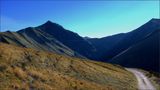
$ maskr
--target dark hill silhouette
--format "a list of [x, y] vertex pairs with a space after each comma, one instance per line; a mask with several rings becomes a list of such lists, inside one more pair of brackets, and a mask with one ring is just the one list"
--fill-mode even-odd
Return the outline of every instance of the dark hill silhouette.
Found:
[[159, 49], [160, 35], [160, 29], [158, 30], [157, 30], [152, 33], [148, 36], [146, 37], [138, 43], [134, 44], [134, 45], [129, 47], [128, 49], [117, 55], [111, 60], [109, 62], [122, 65], [123, 66], [129, 67], [140, 68], [148, 70], [152, 70], [155, 71], [160, 72], [159, 66], [160, 62], [159, 55], [160, 55], [159, 53], [160, 47]]
[[[153, 32], [158, 29], [160, 29], [160, 20], [158, 19], [151, 19], [150, 21], [143, 25], [138, 28], [137, 29], [130, 32], [126, 33], [124, 38], [116, 45], [109, 51], [105, 53], [105, 54], [104, 56], [103, 54], [104, 58], [110, 58], [110, 59], [112, 58], [123, 51], [128, 48], [134, 44], [135, 44], [143, 39]], [[105, 57], [106, 54], [107, 56], [108, 57]]]
[[92, 43], [95, 47], [97, 50], [96, 55], [99, 60], [106, 60], [106, 57], [105, 59], [103, 58], [102, 58], [104, 54], [114, 47], [116, 44], [117, 46], [117, 42], [118, 43], [122, 40], [125, 35], [124, 33], [120, 33], [122, 34], [118, 34], [114, 35], [101, 38], [85, 38]]
[[130, 32], [121, 34], [113, 35], [111, 36], [98, 39], [94, 38], [86, 39], [95, 45], [96, 49], [100, 51], [98, 55], [101, 55], [99, 56], [101, 61], [105, 61], [105, 62], [111, 59], [131, 46], [137, 43], [149, 35], [153, 32], [158, 29], [160, 29], [160, 19], [151, 19], [150, 21], [136, 29]]
[[95, 48], [86, 40], [82, 37], [78, 35], [78, 34], [71, 31], [65, 29], [61, 26], [51, 22], [52, 21], [49, 21], [44, 24], [38, 27], [37, 27], [39, 31], [47, 33], [54, 37], [68, 47], [73, 50], [84, 56], [88, 58], [93, 59], [92, 56], [93, 58], [92, 54], [95, 52]]

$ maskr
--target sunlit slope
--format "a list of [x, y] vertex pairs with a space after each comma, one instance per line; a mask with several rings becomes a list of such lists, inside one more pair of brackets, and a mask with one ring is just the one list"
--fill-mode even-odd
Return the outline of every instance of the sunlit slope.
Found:
[[31, 49], [23, 48], [6, 44], [0, 43], [0, 88], [1, 90], [8, 89], [6, 90], [15, 89], [28, 89], [57, 90], [126, 90], [135, 90], [137, 86], [137, 82], [136, 79], [133, 74], [125, 70], [124, 68], [105, 63], [98, 62], [87, 60], [80, 59], [67, 56], [64, 56], [52, 53], [39, 51]]

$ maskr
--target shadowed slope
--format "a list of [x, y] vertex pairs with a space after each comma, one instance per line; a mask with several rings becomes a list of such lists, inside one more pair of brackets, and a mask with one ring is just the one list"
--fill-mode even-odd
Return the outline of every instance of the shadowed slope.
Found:
[[[96, 55], [99, 60], [107, 60], [105, 59], [104, 58], [104, 54], [110, 50], [122, 40], [125, 35], [125, 33], [121, 33], [119, 34], [113, 35], [101, 38], [86, 38], [87, 41], [88, 39], [89, 43], [90, 41], [92, 45], [95, 46], [96, 50], [97, 50]], [[107, 59], [108, 61], [108, 58]]]
[[[159, 29], [160, 29], [160, 19], [152, 19], [146, 23], [138, 28], [130, 32], [126, 33], [119, 34], [106, 37], [97, 39], [96, 38], [92, 38], [86, 39], [95, 45], [96, 49], [99, 50], [98, 54], [101, 60], [107, 62], [107, 60], [109, 60], [113, 58], [117, 55], [129, 48], [131, 46], [139, 42], [140, 41], [141, 41], [156, 30]], [[134, 58], [133, 56], [132, 58]]]
[[46, 33], [54, 37], [66, 46], [73, 50], [73, 51], [77, 52], [82, 55], [88, 58], [93, 59], [94, 59], [94, 53], [96, 50], [93, 46], [92, 44], [91, 44], [86, 40], [80, 36], [76, 33], [65, 29], [61, 26], [57, 24], [50, 21], [47, 21], [46, 23], [40, 26], [36, 27], [38, 30], [39, 31]]
[[141, 68], [146, 70], [150, 70], [158, 72], [160, 72], [159, 67], [160, 62], [159, 59], [159, 53], [160, 47], [159, 49], [160, 35], [160, 29], [158, 30], [157, 30], [146, 37], [146, 38], [142, 40], [138, 43], [132, 46], [123, 52], [119, 54], [111, 60], [109, 61], [112, 63], [120, 64], [120, 65], [128, 67]]

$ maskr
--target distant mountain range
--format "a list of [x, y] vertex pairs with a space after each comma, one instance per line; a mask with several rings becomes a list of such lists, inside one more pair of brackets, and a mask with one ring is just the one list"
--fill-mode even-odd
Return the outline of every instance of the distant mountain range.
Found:
[[119, 64], [123, 66], [139, 68], [146, 69], [146, 70], [159, 71], [158, 64], [159, 66], [159, 44], [160, 38], [159, 40], [160, 34], [159, 36], [160, 28], [160, 19], [151, 19], [150, 21], [136, 29], [130, 32], [126, 33], [122, 33], [106, 37], [100, 38], [96, 38], [82, 37], [78, 35], [78, 34], [65, 29], [61, 26], [57, 24], [50, 21], [48, 21], [45, 23], [39, 26], [35, 27], [30, 27], [20, 30], [16, 32], [11, 32], [9, 31], [0, 33], [0, 42], [17, 45], [23, 47], [32, 48], [40, 50], [54, 52], [60, 54], [62, 54], [74, 57], [93, 59], [94, 60], [107, 62]]

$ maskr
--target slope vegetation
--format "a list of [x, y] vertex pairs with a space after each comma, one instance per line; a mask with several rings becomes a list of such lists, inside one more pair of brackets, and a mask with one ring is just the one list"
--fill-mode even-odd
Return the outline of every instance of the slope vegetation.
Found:
[[15, 89], [16, 90], [26, 89], [27, 90], [31, 89], [50, 90], [135, 90], [137, 87], [137, 83], [136, 79], [134, 75], [123, 68], [119, 66], [115, 66], [110, 64], [99, 62], [92, 61], [84, 59], [74, 58], [72, 57], [55, 54], [53, 53], [40, 51], [27, 48], [23, 48], [6, 44], [0, 43], [0, 89], [2, 90], [6, 89], [7, 90]]

